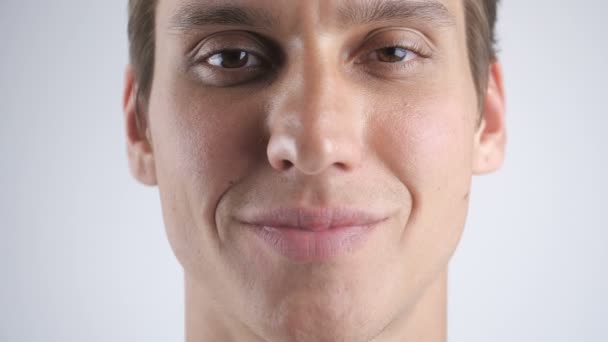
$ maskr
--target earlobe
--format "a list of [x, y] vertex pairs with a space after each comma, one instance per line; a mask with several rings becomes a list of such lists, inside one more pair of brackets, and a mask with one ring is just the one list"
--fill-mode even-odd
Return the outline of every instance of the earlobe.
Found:
[[137, 92], [137, 86], [131, 66], [128, 66], [125, 72], [125, 85], [123, 99], [123, 107], [127, 141], [127, 150], [130, 170], [133, 176], [143, 184], [152, 186], [157, 184], [154, 156], [152, 147], [148, 132], [148, 125], [144, 124], [141, 116], [143, 113], [138, 113], [139, 107], [137, 104], [138, 99]]
[[485, 96], [484, 109], [479, 127], [475, 136], [473, 160], [472, 170], [474, 174], [482, 174], [491, 172], [497, 170], [502, 164], [504, 160], [506, 140], [505, 103], [502, 73], [500, 64], [496, 61], [490, 65], [488, 84]]

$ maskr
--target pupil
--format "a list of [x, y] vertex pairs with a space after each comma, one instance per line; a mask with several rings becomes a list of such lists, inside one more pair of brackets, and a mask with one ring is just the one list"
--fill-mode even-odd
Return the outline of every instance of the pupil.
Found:
[[246, 65], [248, 61], [248, 53], [244, 51], [240, 50], [230, 50], [222, 53], [222, 59], [221, 66], [227, 68], [237, 68], [242, 67]]
[[385, 62], [398, 62], [404, 60], [407, 54], [407, 50], [402, 48], [396, 47], [389, 47], [381, 50], [380, 56], [380, 60], [384, 61]]

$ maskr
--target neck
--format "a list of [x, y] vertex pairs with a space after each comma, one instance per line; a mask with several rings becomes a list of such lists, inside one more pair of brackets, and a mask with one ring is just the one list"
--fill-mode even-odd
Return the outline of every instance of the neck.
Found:
[[[447, 342], [447, 268], [435, 278], [424, 291], [416, 304], [409, 310], [394, 320], [377, 338], [369, 342], [408, 342], [412, 341], [439, 342]], [[236, 341], [251, 341], [268, 342], [256, 337], [252, 338], [255, 334], [247, 329], [244, 325], [240, 326], [236, 322], [222, 315], [222, 304], [218, 303], [202, 288], [192, 279], [186, 276], [185, 281], [186, 321], [186, 342], [221, 341], [231, 342]]]

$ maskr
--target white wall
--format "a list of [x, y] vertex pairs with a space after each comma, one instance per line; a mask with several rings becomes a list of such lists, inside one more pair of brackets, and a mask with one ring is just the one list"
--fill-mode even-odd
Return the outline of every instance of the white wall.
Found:
[[501, 8], [499, 28], [507, 88], [509, 137], [508, 156], [504, 169], [497, 174], [475, 180], [469, 221], [462, 242], [451, 264], [450, 334], [454, 341], [524, 341], [597, 342], [608, 341], [608, 188], [608, 23], [605, 18], [608, 4], [602, 1], [505, 0]]
[[[125, 1], [41, 0], [1, 0], [0, 13], [0, 341], [178, 341], [183, 339], [183, 296], [181, 272], [165, 238], [156, 190], [141, 186], [131, 179], [126, 164], [121, 107], [122, 75], [127, 58]], [[608, 145], [606, 131], [608, 127], [608, 26], [605, 19], [608, 7], [603, 1], [509, 0], [501, 6], [499, 30], [507, 85], [509, 138], [508, 157], [502, 172], [475, 179], [469, 222], [462, 241], [453, 260], [450, 275], [449, 333], [451, 342], [574, 341], [600, 342], [608, 340], [608, 223], [606, 203], [608, 188]]]

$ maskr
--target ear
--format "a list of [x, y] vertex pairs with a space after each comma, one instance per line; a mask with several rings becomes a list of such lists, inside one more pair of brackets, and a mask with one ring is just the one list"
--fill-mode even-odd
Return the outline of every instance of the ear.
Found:
[[500, 64], [496, 61], [490, 65], [488, 84], [485, 96], [484, 109], [475, 137], [472, 169], [474, 174], [482, 174], [491, 172], [497, 170], [503, 163], [505, 154], [506, 136], [505, 109], [505, 103], [502, 72]]
[[123, 100], [123, 109], [125, 117], [126, 132], [127, 138], [127, 148], [129, 165], [132, 175], [141, 183], [152, 186], [157, 184], [153, 151], [149, 135], [148, 125], [142, 124], [145, 113], [138, 112], [141, 107], [137, 104], [138, 98], [137, 94], [138, 90], [133, 71], [131, 66], [128, 66], [125, 73], [125, 86]]

